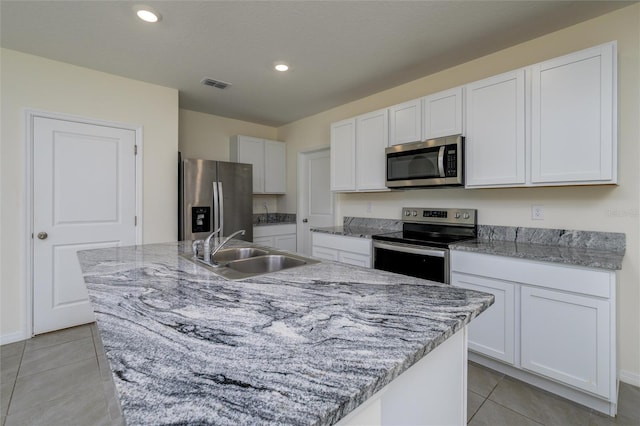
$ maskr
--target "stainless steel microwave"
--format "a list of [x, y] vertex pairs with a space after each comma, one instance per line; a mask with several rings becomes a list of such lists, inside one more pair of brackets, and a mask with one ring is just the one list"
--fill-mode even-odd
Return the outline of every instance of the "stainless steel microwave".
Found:
[[464, 186], [463, 171], [463, 146], [464, 138], [460, 135], [456, 135], [417, 142], [397, 145], [386, 148], [386, 186], [390, 188], [417, 188], [443, 186]]

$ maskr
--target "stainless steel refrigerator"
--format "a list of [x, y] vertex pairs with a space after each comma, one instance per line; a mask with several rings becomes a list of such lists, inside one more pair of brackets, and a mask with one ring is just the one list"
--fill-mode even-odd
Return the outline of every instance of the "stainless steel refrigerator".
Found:
[[220, 235], [227, 236], [238, 230], [243, 229], [247, 232], [237, 238], [253, 242], [253, 224], [252, 193], [253, 189], [251, 164], [236, 163], [198, 159], [179, 159], [179, 227], [179, 240], [187, 240], [204, 239], [212, 232], [220, 228]]

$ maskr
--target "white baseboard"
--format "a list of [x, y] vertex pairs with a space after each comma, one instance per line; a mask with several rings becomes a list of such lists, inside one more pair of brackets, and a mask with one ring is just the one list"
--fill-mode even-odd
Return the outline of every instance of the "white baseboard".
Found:
[[17, 331], [15, 332], [9, 333], [1, 335], [0, 336], [0, 345], [3, 345], [20, 341], [28, 339], [24, 331]]
[[619, 378], [622, 382], [638, 387], [640, 387], [640, 374], [634, 373], [629, 371], [621, 370], [619, 372]]

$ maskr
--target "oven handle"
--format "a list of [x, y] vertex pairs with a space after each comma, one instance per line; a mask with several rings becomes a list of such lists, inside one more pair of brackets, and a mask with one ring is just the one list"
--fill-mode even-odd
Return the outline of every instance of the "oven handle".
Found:
[[446, 250], [433, 249], [413, 247], [414, 246], [401, 245], [382, 243], [374, 240], [373, 245], [374, 248], [378, 248], [390, 250], [400, 252], [430, 256], [444, 258], [446, 253]]

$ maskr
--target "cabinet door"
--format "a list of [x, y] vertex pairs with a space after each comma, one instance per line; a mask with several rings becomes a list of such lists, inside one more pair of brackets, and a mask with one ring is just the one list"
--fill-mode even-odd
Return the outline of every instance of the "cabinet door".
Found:
[[459, 87], [424, 97], [423, 139], [429, 139], [463, 133], [463, 88]]
[[296, 251], [296, 242], [297, 238], [296, 234], [289, 234], [287, 235], [279, 235], [274, 237], [274, 246], [279, 249], [286, 250], [294, 252]]
[[495, 303], [469, 324], [469, 330], [468, 345], [469, 349], [510, 364], [514, 364], [515, 332], [515, 285], [509, 282], [452, 272], [451, 277], [451, 284], [457, 287], [494, 294]]
[[355, 118], [331, 124], [331, 145], [330, 154], [331, 176], [331, 190], [336, 191], [355, 191], [356, 187], [355, 157], [356, 153], [355, 133], [356, 129], [355, 122]]
[[241, 163], [245, 163], [252, 164], [253, 182], [253, 193], [264, 193], [265, 189], [264, 184], [264, 140], [257, 138], [245, 136], [238, 136], [234, 143], [238, 144], [234, 147], [237, 153], [232, 160]]
[[532, 73], [532, 103], [531, 180], [533, 184], [602, 183], [617, 183], [616, 126], [616, 46], [614, 42], [534, 65]]
[[523, 286], [521, 290], [521, 364], [523, 368], [573, 386], [609, 398], [610, 344], [610, 307], [608, 301], [601, 299], [531, 287]]
[[360, 191], [372, 191], [387, 190], [385, 185], [386, 177], [386, 158], [385, 149], [388, 145], [388, 110], [384, 109], [360, 116], [356, 118], [356, 189]]
[[341, 251], [339, 251], [338, 261], [352, 265], [359, 266], [368, 267], [366, 268], [371, 268], [371, 256], [368, 256], [356, 253]]
[[264, 171], [265, 175], [264, 180], [264, 191], [267, 193], [286, 193], [286, 146], [284, 142], [265, 140], [264, 153]]
[[422, 140], [422, 99], [415, 99], [389, 108], [389, 131], [390, 135], [389, 142], [389, 146], [394, 145], [418, 141]]
[[466, 138], [465, 143], [466, 187], [516, 186], [525, 184], [525, 70], [519, 70], [468, 84], [466, 88]]

